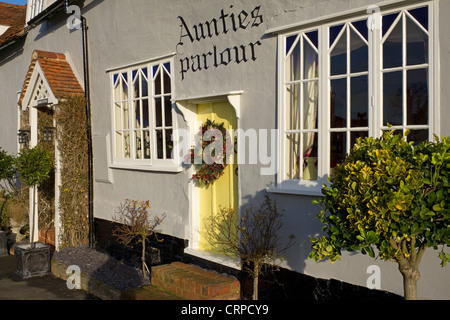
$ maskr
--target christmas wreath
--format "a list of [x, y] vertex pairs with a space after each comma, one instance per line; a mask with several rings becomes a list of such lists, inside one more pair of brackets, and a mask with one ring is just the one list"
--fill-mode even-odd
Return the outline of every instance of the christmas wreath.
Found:
[[[229, 154], [231, 143], [227, 143], [227, 141], [231, 141], [226, 129], [224, 127], [224, 123], [217, 123], [213, 120], [208, 119], [202, 126], [196, 138], [196, 145], [191, 148], [187, 156], [187, 161], [196, 166], [196, 172], [192, 177], [193, 181], [201, 184], [208, 185], [223, 175], [227, 164], [227, 154]], [[215, 143], [215, 148], [206, 151], [206, 157], [205, 156], [205, 149], [213, 143]], [[221, 143], [217, 144], [218, 139], [222, 139]], [[216, 132], [214, 130], [218, 130], [221, 132]], [[205, 162], [205, 158], [209, 160]]]

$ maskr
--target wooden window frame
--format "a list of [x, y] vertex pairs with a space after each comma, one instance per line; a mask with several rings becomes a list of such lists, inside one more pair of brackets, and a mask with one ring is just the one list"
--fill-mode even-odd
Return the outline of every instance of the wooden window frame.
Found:
[[[351, 11], [347, 15], [344, 11], [341, 16], [347, 18], [341, 19], [337, 15], [323, 21], [317, 20], [306, 22], [301, 26], [285, 28], [289, 32], [283, 32], [280, 28], [274, 32], [278, 32], [278, 85], [279, 97], [278, 106], [280, 137], [278, 149], [278, 163], [277, 186], [269, 190], [274, 192], [320, 196], [322, 185], [328, 182], [327, 178], [331, 175], [330, 164], [330, 132], [344, 131], [349, 135], [352, 129], [347, 126], [341, 130], [331, 128], [330, 119], [330, 81], [334, 78], [330, 74], [330, 59], [329, 28], [334, 25], [345, 24], [364, 19], [374, 18], [373, 14], [369, 14], [364, 11]], [[285, 88], [287, 84], [285, 75], [286, 39], [294, 35], [309, 32], [316, 29], [319, 31], [319, 82], [318, 127], [319, 139], [317, 172], [318, 170], [318, 179], [314, 181], [295, 179], [286, 179], [285, 157], [287, 153], [285, 139], [286, 109], [287, 105]], [[428, 125], [408, 125], [394, 126], [393, 129], [405, 130], [410, 129], [428, 129], [428, 137], [429, 141], [434, 141], [434, 134], [439, 134], [439, 89], [437, 85], [438, 81], [438, 39], [438, 22], [437, 17], [438, 1], [429, 1], [405, 5], [400, 1], [402, 5], [382, 7], [380, 14], [382, 16], [398, 12], [405, 16], [409, 10], [428, 6], [428, 42], [429, 48], [427, 65], [429, 82], [428, 91], [429, 100]], [[368, 31], [369, 70], [367, 74], [369, 83], [368, 88], [368, 135], [374, 137], [380, 137], [383, 130], [388, 129], [383, 123], [383, 72], [387, 72], [382, 67], [383, 48], [382, 43], [382, 28], [374, 28]], [[402, 71], [406, 72], [410, 68], [419, 68], [424, 66], [402, 67]], [[405, 107], [403, 103], [403, 117], [406, 116]], [[347, 154], [350, 150], [349, 142], [347, 143]], [[405, 37], [405, 28], [403, 28], [403, 37]], [[407, 60], [403, 55], [403, 61]]]
[[[177, 129], [176, 115], [174, 108], [173, 98], [174, 94], [173, 59], [169, 58], [161, 60], [153, 60], [149, 62], [141, 64], [135, 64], [131, 66], [118, 69], [112, 69], [106, 71], [112, 71], [110, 77], [111, 99], [112, 111], [111, 115], [112, 121], [112, 156], [113, 162], [111, 167], [128, 169], [166, 171], [180, 171], [180, 160], [176, 154], [166, 149], [166, 142], [165, 134], [167, 130], [172, 130], [172, 143], [178, 140], [175, 136]], [[156, 72], [167, 72], [169, 78], [170, 92], [156, 94], [155, 91]], [[120, 77], [125, 74], [128, 80], [127, 91], [127, 95], [124, 100], [115, 100], [115, 93], [116, 77]], [[122, 121], [123, 119], [116, 119], [117, 115], [115, 109], [118, 102], [128, 104], [128, 128], [117, 128], [118, 120]], [[130, 152], [129, 157], [119, 156], [116, 149], [122, 145], [122, 153], [124, 149], [124, 143], [118, 145], [116, 132], [125, 131], [129, 133], [129, 146]], [[148, 129], [142, 125], [138, 126], [135, 122], [135, 102], [139, 105], [141, 118], [143, 115], [143, 100], [147, 100], [149, 109], [148, 118]], [[136, 71], [137, 78], [136, 81], [139, 81], [139, 92], [142, 93], [142, 83], [140, 80], [143, 75], [146, 68], [147, 72], [147, 96], [135, 96], [134, 92], [133, 75]], [[156, 130], [163, 130], [163, 158], [158, 157]], [[156, 109], [155, 100], [161, 98], [163, 102], [161, 106], [162, 126], [156, 127]], [[143, 140], [144, 132], [149, 132], [150, 138], [150, 157], [146, 158], [143, 154], [144, 153]], [[172, 125], [166, 125], [164, 113], [164, 103], [168, 103], [169, 100], [171, 105], [170, 114], [172, 121]], [[141, 132], [141, 155], [138, 155], [137, 146], [137, 132]], [[164, 82], [163, 77], [160, 77], [159, 81]], [[162, 91], [165, 86], [161, 84]]]

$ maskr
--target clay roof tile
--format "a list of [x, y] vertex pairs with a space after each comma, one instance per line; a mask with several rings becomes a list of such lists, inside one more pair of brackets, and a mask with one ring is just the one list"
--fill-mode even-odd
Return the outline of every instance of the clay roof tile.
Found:
[[25, 34], [26, 14], [26, 6], [14, 5], [0, 2], [0, 25], [9, 26], [9, 27], [0, 37], [0, 44], [3, 44]]
[[23, 99], [28, 88], [29, 83], [37, 61], [38, 62], [55, 97], [59, 99], [74, 94], [84, 94], [84, 91], [78, 80], [75, 76], [71, 67], [64, 54], [60, 53], [37, 50], [35, 50], [32, 55], [32, 60], [24, 83], [19, 101], [19, 105], [22, 105]]

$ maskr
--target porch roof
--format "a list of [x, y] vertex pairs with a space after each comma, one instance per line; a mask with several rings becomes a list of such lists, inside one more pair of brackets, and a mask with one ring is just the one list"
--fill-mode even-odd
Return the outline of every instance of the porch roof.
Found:
[[22, 106], [23, 101], [27, 91], [34, 71], [37, 63], [38, 63], [53, 94], [58, 99], [63, 98], [75, 94], [84, 94], [84, 90], [80, 84], [64, 54], [60, 53], [36, 50], [32, 54], [32, 59], [21, 93], [19, 101], [19, 105]]

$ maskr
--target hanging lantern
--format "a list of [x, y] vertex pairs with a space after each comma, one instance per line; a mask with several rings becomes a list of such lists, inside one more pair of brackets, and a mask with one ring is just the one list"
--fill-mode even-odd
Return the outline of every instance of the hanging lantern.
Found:
[[27, 144], [29, 139], [28, 139], [30, 131], [28, 130], [19, 130], [18, 137], [19, 144]]
[[43, 141], [46, 142], [52, 142], [53, 138], [53, 130], [56, 128], [54, 127], [44, 127], [43, 134]]

